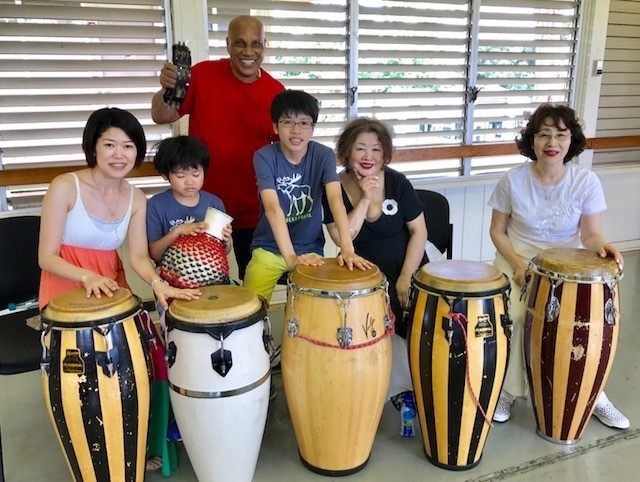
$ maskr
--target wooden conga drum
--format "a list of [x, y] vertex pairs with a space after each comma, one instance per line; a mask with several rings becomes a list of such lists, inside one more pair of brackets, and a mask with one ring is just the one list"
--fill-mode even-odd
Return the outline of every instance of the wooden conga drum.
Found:
[[347, 475], [362, 469], [368, 461], [384, 405], [391, 369], [391, 335], [394, 329], [387, 313], [386, 280], [377, 267], [365, 271], [338, 266], [336, 259], [326, 259], [321, 267], [297, 266], [289, 277], [281, 360], [282, 375], [286, 397], [302, 462], [309, 470], [325, 475]]
[[463, 470], [473, 468], [479, 463], [505, 376], [510, 349], [511, 323], [508, 317], [508, 303], [509, 281], [497, 268], [482, 262], [448, 260], [425, 264], [413, 277], [411, 301], [411, 324], [408, 331], [409, 360], [426, 457], [433, 465], [452, 470]]
[[41, 312], [44, 325], [42, 362], [44, 398], [55, 430], [75, 481], [143, 481], [145, 472], [145, 458], [150, 406], [151, 361], [140, 316], [142, 304], [128, 289], [120, 288], [110, 297], [86, 297], [86, 289], [76, 289], [65, 292], [53, 298]]
[[265, 426], [269, 401], [270, 375], [270, 363], [263, 337], [267, 320], [266, 302], [246, 287], [220, 285], [200, 288], [202, 295], [197, 301], [174, 300], [166, 314], [168, 376], [171, 402], [176, 421], [196, 476], [201, 481], [251, 481], [255, 471]]
[[534, 273], [527, 286], [526, 310], [524, 341], [526, 368], [538, 433], [544, 438], [560, 444], [572, 444], [580, 439], [606, 381], [614, 359], [619, 331], [619, 307], [618, 284], [622, 274], [613, 258], [600, 258], [595, 252], [573, 248], [552, 248], [540, 252], [530, 263], [529, 268]]

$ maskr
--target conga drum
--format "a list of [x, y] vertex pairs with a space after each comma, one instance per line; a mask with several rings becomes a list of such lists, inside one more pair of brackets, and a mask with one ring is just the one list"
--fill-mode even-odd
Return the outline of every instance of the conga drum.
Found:
[[265, 347], [265, 325], [268, 321], [265, 301], [247, 288], [239, 286], [220, 285], [200, 288], [202, 295], [197, 301], [174, 300], [167, 312], [167, 361], [171, 404], [182, 439], [197, 478], [202, 481], [251, 481], [255, 470], [265, 426], [269, 401], [270, 373], [269, 356]]
[[42, 310], [42, 320], [44, 324], [42, 365], [44, 398], [53, 425], [75, 481], [143, 481], [145, 472], [145, 458], [150, 406], [151, 361], [140, 316], [142, 308], [140, 300], [125, 288], [120, 288], [110, 296], [86, 298], [86, 290], [80, 288], [64, 292], [53, 298]]
[[449, 470], [463, 470], [473, 468], [479, 463], [505, 376], [510, 349], [511, 323], [508, 317], [509, 280], [496, 268], [483, 262], [448, 260], [425, 264], [412, 278], [411, 319], [408, 335], [409, 360], [426, 458], [435, 465]]
[[325, 259], [323, 266], [315, 267], [298, 265], [289, 276], [282, 350], [281, 368], [286, 398], [302, 462], [309, 470], [325, 475], [339, 476], [351, 474], [363, 468], [368, 461], [383, 409], [391, 370], [391, 339], [393, 325], [387, 314], [386, 279], [377, 267], [365, 271], [338, 266], [336, 259]]
[[553, 248], [541, 251], [530, 263], [528, 268], [534, 273], [527, 286], [524, 346], [526, 368], [538, 433], [544, 438], [557, 443], [572, 444], [579, 440], [607, 379], [616, 351], [619, 327], [619, 307], [618, 282], [622, 274], [613, 258], [600, 258], [595, 252], [576, 248]]

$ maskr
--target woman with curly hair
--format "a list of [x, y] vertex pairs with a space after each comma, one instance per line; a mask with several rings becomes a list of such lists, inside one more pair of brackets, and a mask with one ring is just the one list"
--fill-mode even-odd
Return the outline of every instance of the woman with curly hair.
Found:
[[[536, 109], [516, 142], [521, 154], [531, 160], [508, 171], [499, 181], [488, 203], [493, 209], [490, 234], [497, 251], [494, 264], [511, 279], [512, 293], [518, 293], [526, 281], [528, 262], [542, 250], [555, 247], [582, 247], [594, 251], [603, 258], [610, 255], [622, 269], [623, 258], [618, 249], [607, 243], [601, 231], [601, 214], [607, 208], [601, 183], [594, 173], [570, 161], [583, 151], [586, 141], [580, 122], [572, 109], [562, 105], [543, 104]], [[523, 356], [523, 330], [525, 310], [524, 302], [516, 295], [511, 298], [510, 314], [514, 327], [509, 364], [503, 388], [494, 416], [494, 421], [505, 422], [510, 418], [512, 405], [517, 397], [526, 396]], [[603, 424], [624, 430], [630, 426], [629, 420], [613, 406], [603, 391], [592, 412]]]

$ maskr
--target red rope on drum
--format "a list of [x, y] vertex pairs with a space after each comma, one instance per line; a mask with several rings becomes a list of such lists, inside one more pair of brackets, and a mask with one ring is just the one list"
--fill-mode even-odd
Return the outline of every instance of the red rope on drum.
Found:
[[395, 316], [391, 309], [389, 299], [387, 299], [387, 310], [390, 321], [389, 327], [381, 337], [359, 344], [353, 345], [343, 348], [342, 346], [333, 344], [310, 338], [300, 334], [295, 335], [295, 337], [302, 339], [316, 345], [326, 347], [344, 350], [351, 350], [365, 348], [373, 345], [389, 337], [395, 333]]
[[342, 346], [333, 344], [310, 338], [300, 334], [295, 335], [296, 338], [299, 338], [309, 342], [315, 345], [332, 348], [344, 350], [353, 350], [357, 349], [364, 348], [371, 346], [387, 338], [392, 335], [395, 331], [392, 324], [385, 332], [381, 337], [362, 343], [348, 346], [343, 348]]
[[452, 320], [454, 320], [460, 327], [464, 338], [465, 348], [467, 354], [466, 359], [466, 374], [467, 384], [471, 393], [471, 395], [477, 407], [480, 411], [484, 419], [489, 426], [493, 427], [491, 420], [487, 417], [486, 413], [479, 401], [471, 384], [469, 362], [469, 351], [467, 335], [465, 327], [461, 321], [461, 317], [468, 325], [468, 320], [464, 314], [450, 311], [449, 314]]

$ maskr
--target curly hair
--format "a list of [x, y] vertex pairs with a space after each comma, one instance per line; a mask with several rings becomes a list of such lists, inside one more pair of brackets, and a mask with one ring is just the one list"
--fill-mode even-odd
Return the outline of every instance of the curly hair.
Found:
[[383, 167], [389, 164], [392, 158], [393, 152], [392, 133], [388, 126], [379, 120], [362, 117], [353, 120], [346, 124], [343, 130], [336, 139], [336, 156], [338, 160], [344, 167], [348, 168], [349, 160], [353, 146], [358, 136], [363, 133], [372, 133], [376, 135], [382, 149], [383, 159]]
[[533, 147], [535, 134], [539, 131], [547, 118], [551, 118], [555, 127], [559, 129], [562, 123], [571, 133], [571, 143], [567, 153], [563, 161], [565, 164], [578, 155], [583, 151], [586, 143], [586, 138], [583, 132], [581, 124], [574, 110], [567, 106], [561, 105], [554, 105], [546, 103], [539, 106], [531, 115], [525, 128], [520, 131], [520, 138], [516, 139], [516, 144], [521, 154], [527, 157], [533, 161], [537, 160]]

